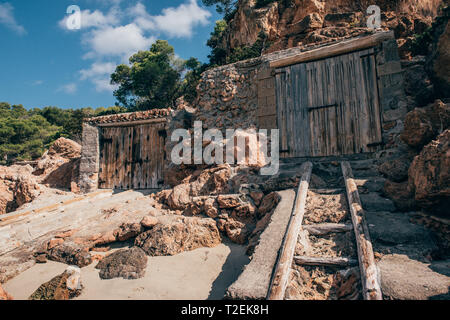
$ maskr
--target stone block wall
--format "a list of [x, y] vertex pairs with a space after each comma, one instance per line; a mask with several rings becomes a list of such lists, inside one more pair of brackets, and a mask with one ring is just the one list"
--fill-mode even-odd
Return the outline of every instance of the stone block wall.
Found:
[[100, 146], [99, 135], [99, 128], [86, 123], [84, 123], [83, 126], [82, 143], [82, 147], [80, 167], [79, 186], [81, 192], [86, 193], [92, 192], [98, 189], [99, 165]]

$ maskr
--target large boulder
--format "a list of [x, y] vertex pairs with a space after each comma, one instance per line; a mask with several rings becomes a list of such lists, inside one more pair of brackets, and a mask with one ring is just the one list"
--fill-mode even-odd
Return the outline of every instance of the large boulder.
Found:
[[121, 277], [125, 279], [135, 279], [142, 278], [145, 274], [145, 267], [146, 269], [148, 259], [144, 251], [141, 248], [135, 247], [128, 249], [123, 249], [115, 252], [102, 259], [97, 265], [95, 269], [100, 269], [99, 277], [103, 279], [109, 279]]
[[76, 185], [78, 180], [81, 152], [81, 146], [74, 141], [64, 138], [60, 138], [55, 141], [46, 153], [39, 160], [33, 173], [35, 176], [39, 176], [41, 183], [57, 188], [71, 189], [73, 191], [78, 191]]
[[205, 219], [193, 217], [184, 217], [165, 223], [161, 223], [155, 226], [151, 229], [139, 235], [135, 241], [135, 245], [143, 249], [149, 256], [169, 256], [203, 247], [215, 247], [221, 243], [221, 238], [214, 220], [209, 218]]
[[51, 146], [48, 151], [48, 155], [51, 156], [58, 156], [60, 157], [69, 159], [78, 158], [81, 156], [81, 145], [72, 140], [64, 138], [60, 138], [54, 142]]
[[448, 23], [448, 16], [447, 21], [444, 31], [439, 38], [436, 49], [433, 64], [432, 66], [433, 70], [433, 78], [434, 78], [439, 96], [445, 97], [449, 97], [450, 87], [450, 23]]
[[412, 210], [415, 206], [414, 192], [410, 189], [408, 181], [401, 182], [397, 182], [386, 180], [385, 182], [383, 191], [384, 195], [391, 199], [394, 203], [396, 207], [399, 211], [408, 211]]
[[89, 248], [83, 245], [70, 241], [66, 241], [59, 239], [61, 243], [56, 242], [54, 248], [51, 239], [49, 243], [50, 248], [47, 253], [47, 255], [50, 260], [77, 266], [81, 268], [86, 266], [92, 263], [92, 257], [89, 252]]
[[447, 129], [433, 141], [423, 148], [422, 152], [415, 158], [409, 170], [409, 187], [414, 191], [416, 203], [424, 208], [433, 209], [434, 212], [449, 215], [450, 195], [450, 152], [449, 148], [450, 138], [450, 129]]
[[40, 188], [36, 180], [32, 174], [33, 169], [30, 165], [24, 166], [13, 165], [9, 167], [4, 166], [0, 166], [0, 215], [3, 214], [14, 211], [26, 203], [30, 202], [40, 194]]
[[421, 148], [432, 140], [439, 134], [450, 126], [450, 104], [444, 104], [441, 100], [437, 100], [433, 103], [424, 108], [417, 108], [407, 114], [404, 125], [404, 130], [401, 135], [401, 139], [412, 148], [420, 149]]
[[395, 182], [400, 182], [404, 181], [408, 179], [408, 171], [411, 161], [407, 158], [399, 158], [397, 159], [389, 160], [382, 163], [378, 168], [380, 172], [386, 177], [391, 180]]
[[81, 283], [81, 272], [79, 268], [73, 267], [68, 267], [65, 272], [55, 277], [49, 281], [41, 285], [29, 298], [29, 300], [68, 300], [76, 297], [80, 295], [82, 291], [83, 287]]
[[215, 195], [228, 192], [230, 188], [228, 183], [232, 174], [231, 168], [227, 163], [216, 167], [197, 171], [183, 180], [183, 183], [174, 187], [171, 192], [164, 191], [158, 195], [159, 198], [165, 200], [169, 207], [174, 210], [184, 210], [188, 208], [192, 202], [192, 197], [207, 195]]
[[[442, 263], [427, 264], [416, 260], [411, 259], [405, 255], [394, 254], [384, 256], [378, 264], [381, 275], [381, 289], [386, 299], [401, 300], [446, 300], [450, 299], [449, 286], [450, 288], [450, 279], [448, 271], [448, 261], [444, 262], [447, 266], [441, 266]], [[445, 267], [448, 273], [446, 274], [439, 271]]]

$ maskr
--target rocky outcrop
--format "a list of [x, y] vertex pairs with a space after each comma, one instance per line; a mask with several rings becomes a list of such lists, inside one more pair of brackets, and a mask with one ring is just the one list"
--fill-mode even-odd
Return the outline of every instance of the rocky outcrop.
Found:
[[441, 21], [437, 21], [437, 33], [440, 34], [436, 42], [432, 45], [431, 52], [430, 67], [435, 85], [437, 96], [448, 98], [450, 90], [450, 24], [448, 21], [450, 14], [450, 9], [446, 8], [446, 16], [442, 16]]
[[448, 208], [450, 204], [450, 151], [449, 147], [450, 139], [450, 129], [447, 129], [428, 145], [424, 147], [420, 154], [416, 156], [409, 170], [409, 187], [414, 193], [416, 202], [422, 207], [427, 208], [431, 208], [437, 212], [449, 214]]
[[186, 210], [193, 202], [191, 198], [204, 195], [211, 195], [225, 193], [229, 190], [228, 182], [231, 176], [231, 168], [227, 163], [216, 167], [204, 170], [198, 170], [184, 179], [181, 184], [177, 185], [170, 191], [164, 191], [158, 194], [158, 198], [164, 202], [166, 202], [169, 207], [174, 210]]
[[49, 281], [41, 285], [29, 298], [29, 300], [68, 300], [76, 297], [80, 295], [82, 291], [83, 287], [81, 283], [81, 272], [79, 268], [70, 267], [63, 273], [55, 277]]
[[408, 170], [411, 162], [408, 158], [405, 157], [386, 161], [381, 164], [378, 169], [384, 176], [391, 180], [395, 182], [401, 182], [407, 180], [408, 176]]
[[[395, 31], [397, 38], [404, 39], [403, 44], [414, 34], [422, 33], [431, 23], [432, 18], [436, 15], [440, 1], [429, 0], [421, 1], [374, 1], [369, 4], [365, 1], [354, 1], [348, 0], [330, 1], [308, 0], [274, 1], [259, 8], [257, 1], [251, 0], [238, 0], [237, 11], [230, 22], [223, 40], [222, 47], [230, 51], [238, 47], [254, 45], [261, 33], [266, 35], [267, 52], [271, 52], [297, 46], [303, 44], [329, 40], [350, 35], [356, 31], [367, 26], [367, 8], [371, 3], [380, 6], [382, 14], [382, 27]], [[405, 57], [409, 54], [405, 51]]]
[[156, 225], [151, 229], [138, 236], [135, 241], [135, 245], [143, 249], [149, 256], [164, 256], [175, 255], [182, 252], [192, 250], [203, 247], [215, 247], [221, 243], [221, 238], [218, 230], [215, 221], [211, 219], [204, 219], [192, 217], [183, 217], [168, 223]]
[[35, 178], [32, 174], [33, 169], [30, 165], [24, 166], [19, 166], [15, 165], [10, 167], [0, 166], [0, 215], [13, 211], [26, 203], [30, 202], [40, 194], [40, 188]]
[[49, 244], [49, 249], [47, 253], [47, 256], [50, 260], [68, 264], [69, 265], [75, 265], [81, 268], [86, 266], [92, 263], [92, 258], [89, 252], [89, 248], [83, 245], [70, 241], [65, 241], [62, 239], [58, 239], [58, 241], [51, 240]]
[[77, 184], [79, 173], [81, 150], [81, 146], [77, 143], [69, 139], [64, 138], [60, 138], [55, 141], [49, 149], [41, 158], [38, 162], [33, 174], [39, 177], [41, 183], [51, 187], [68, 189], [74, 191], [78, 191]]
[[450, 279], [446, 265], [449, 262], [428, 264], [412, 259], [405, 255], [394, 254], [383, 257], [378, 264], [381, 274], [381, 287], [385, 299], [400, 300], [448, 300], [450, 296], [448, 289], [450, 285]]
[[123, 249], [115, 252], [102, 259], [97, 265], [95, 269], [100, 269], [99, 277], [103, 279], [109, 279], [121, 277], [125, 279], [135, 279], [142, 278], [145, 274], [145, 267], [146, 269], [148, 259], [143, 250], [137, 247], [133, 247], [129, 249]]
[[425, 145], [435, 138], [437, 135], [450, 126], [450, 104], [445, 104], [440, 100], [436, 100], [434, 103], [423, 108], [417, 108], [407, 114], [404, 124], [404, 130], [401, 135], [401, 139], [408, 145], [413, 148], [420, 150]]

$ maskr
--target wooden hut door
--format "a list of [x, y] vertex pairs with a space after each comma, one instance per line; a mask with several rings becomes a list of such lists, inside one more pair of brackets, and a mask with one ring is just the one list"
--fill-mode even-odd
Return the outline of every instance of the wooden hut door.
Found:
[[164, 124], [145, 124], [144, 125], [109, 127], [101, 127], [100, 148], [100, 163], [99, 188], [108, 189], [147, 189], [160, 188], [163, 177], [164, 150], [165, 136], [163, 133]]
[[381, 117], [379, 105], [374, 48], [316, 61], [308, 62], [277, 69], [276, 76], [277, 110], [277, 119], [280, 132], [280, 157], [295, 157], [345, 155], [376, 151], [382, 140]]

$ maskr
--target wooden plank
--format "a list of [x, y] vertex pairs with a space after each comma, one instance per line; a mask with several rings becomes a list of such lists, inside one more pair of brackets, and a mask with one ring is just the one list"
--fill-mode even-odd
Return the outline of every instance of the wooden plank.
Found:
[[375, 262], [372, 245], [364, 211], [360, 200], [357, 186], [353, 178], [351, 167], [348, 162], [344, 161], [341, 164], [343, 174], [345, 181], [349, 206], [352, 219], [357, 246], [359, 265], [363, 290], [363, 296], [365, 300], [382, 300], [382, 295], [379, 281], [378, 270]]
[[358, 261], [354, 259], [342, 257], [319, 257], [299, 256], [294, 256], [294, 260], [297, 265], [320, 266], [328, 266], [349, 267], [358, 266]]
[[278, 68], [300, 63], [317, 60], [325, 58], [344, 54], [355, 51], [361, 50], [378, 45], [380, 43], [385, 40], [394, 39], [394, 35], [392, 31], [387, 32], [381, 32], [370, 36], [348, 40], [332, 45], [301, 53], [295, 56], [290, 57], [271, 62], [269, 67]]
[[303, 173], [299, 185], [291, 219], [282, 245], [280, 254], [274, 273], [268, 295], [268, 300], [283, 300], [285, 295], [285, 291], [288, 283], [290, 271], [297, 241], [303, 220], [307, 195], [312, 169], [312, 162], [306, 162], [302, 167], [302, 171]]
[[348, 224], [328, 223], [325, 223], [321, 224], [303, 225], [303, 229], [308, 231], [311, 234], [317, 236], [326, 235], [332, 233], [344, 233], [352, 230], [354, 225]]

